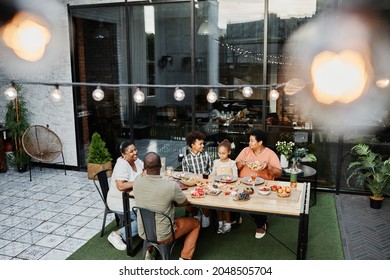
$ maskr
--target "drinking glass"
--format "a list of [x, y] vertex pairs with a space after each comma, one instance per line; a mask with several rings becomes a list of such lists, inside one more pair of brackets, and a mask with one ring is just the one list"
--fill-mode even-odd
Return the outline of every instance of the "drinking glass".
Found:
[[257, 174], [256, 173], [252, 173], [251, 176], [253, 190], [255, 187], [255, 181], [256, 183]]
[[160, 174], [163, 175], [165, 171], [166, 159], [166, 157], [161, 157], [161, 167]]

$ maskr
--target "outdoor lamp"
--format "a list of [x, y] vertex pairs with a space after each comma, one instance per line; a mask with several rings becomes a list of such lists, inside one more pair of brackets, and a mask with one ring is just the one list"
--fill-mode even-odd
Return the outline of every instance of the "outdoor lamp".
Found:
[[28, 61], [33, 62], [40, 60], [43, 56], [45, 52], [46, 46], [51, 41], [51, 35], [47, 23], [43, 21], [43, 19], [35, 15], [25, 12], [19, 12], [13, 19], [0, 30], [0, 35], [2, 40], [6, 46], [13, 50], [16, 55], [21, 58]]
[[178, 87], [177, 86], [174, 92], [174, 96], [175, 100], [180, 101], [182, 101], [185, 97], [185, 92], [181, 89]]
[[211, 103], [212, 103], [216, 102], [217, 98], [218, 98], [216, 92], [212, 89], [210, 89], [206, 97], [208, 102]]
[[100, 86], [96, 86], [98, 87], [92, 92], [92, 96], [95, 101], [100, 101], [104, 99], [104, 92], [101, 88]]
[[384, 78], [382, 79], [378, 79], [376, 82], [376, 86], [379, 88], [385, 88], [389, 85], [390, 81], [388, 78]]
[[12, 84], [4, 91], [4, 93], [6, 100], [10, 101], [14, 100], [17, 96], [17, 92], [15, 88], [15, 84], [14, 83], [10, 83]]
[[278, 99], [279, 97], [279, 93], [276, 89], [272, 89], [270, 92], [269, 96], [270, 100], [274, 100], [274, 101]]
[[244, 97], [249, 98], [253, 93], [253, 91], [251, 87], [247, 86], [245, 86], [242, 91], [242, 93]]
[[58, 85], [55, 85], [53, 91], [51, 93], [51, 98], [53, 102], [58, 102], [62, 100], [63, 95], [61, 91], [60, 90]]
[[138, 103], [142, 103], [145, 99], [145, 94], [137, 87], [133, 97], [135, 102]]

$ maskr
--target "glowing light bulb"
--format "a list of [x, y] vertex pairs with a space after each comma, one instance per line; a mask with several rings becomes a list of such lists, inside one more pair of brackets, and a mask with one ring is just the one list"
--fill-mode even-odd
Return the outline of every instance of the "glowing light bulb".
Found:
[[104, 99], [104, 91], [102, 90], [100, 86], [99, 86], [92, 92], [92, 96], [95, 101], [100, 101]]
[[63, 95], [58, 86], [56, 85], [52, 92], [51, 93], [51, 98], [53, 102], [60, 102], [62, 99]]
[[216, 92], [212, 89], [210, 89], [206, 97], [208, 102], [211, 103], [212, 103], [216, 102], [217, 98], [218, 98]]
[[250, 98], [248, 97], [252, 96], [253, 92], [252, 88], [248, 86], [245, 86], [242, 91], [243, 96], [247, 98]]
[[145, 94], [138, 88], [137, 88], [134, 94], [134, 101], [137, 103], [142, 103], [145, 99]]
[[15, 99], [17, 96], [17, 92], [14, 85], [13, 84], [11, 85], [6, 89], [4, 93], [6, 100], [10, 101]]
[[279, 97], [279, 92], [275, 89], [271, 90], [271, 91], [269, 95], [270, 100], [277, 100]]
[[177, 87], [175, 90], [174, 95], [175, 100], [180, 101], [184, 100], [185, 96], [185, 92], [181, 89]]

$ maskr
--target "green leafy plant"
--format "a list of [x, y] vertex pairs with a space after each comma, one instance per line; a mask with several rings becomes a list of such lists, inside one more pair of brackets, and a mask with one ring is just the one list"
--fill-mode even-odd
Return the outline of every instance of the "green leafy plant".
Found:
[[352, 170], [352, 173], [348, 176], [347, 180], [348, 186], [350, 180], [354, 178], [358, 186], [362, 186], [366, 185], [372, 193], [373, 197], [377, 198], [381, 198], [386, 193], [387, 193], [390, 187], [390, 156], [388, 159], [384, 160], [381, 155], [372, 151], [368, 145], [364, 144], [357, 144], [350, 149], [353, 155], [357, 156], [357, 161], [352, 161], [349, 165], [348, 170]]
[[94, 132], [92, 136], [92, 137], [89, 148], [88, 163], [103, 164], [107, 162], [112, 160], [112, 159], [111, 155], [106, 147], [106, 144], [102, 139], [99, 133], [95, 132]]
[[276, 144], [276, 149], [279, 153], [284, 155], [287, 159], [288, 160], [295, 160], [293, 161], [297, 163], [301, 163], [302, 159], [306, 157], [307, 161], [314, 162], [317, 160], [314, 154], [310, 153], [309, 149], [308, 149], [304, 147], [299, 147], [292, 141], [286, 142], [288, 141], [278, 141]]
[[24, 97], [19, 94], [22, 88], [23, 87], [19, 85], [15, 85], [15, 88], [18, 93], [17, 97], [11, 101], [7, 105], [7, 110], [5, 118], [5, 126], [10, 132], [13, 145], [13, 151], [14, 155], [10, 159], [11, 164], [21, 169], [25, 168], [29, 162], [29, 157], [23, 148], [22, 143], [22, 137], [27, 128], [30, 126], [28, 119], [29, 113]]

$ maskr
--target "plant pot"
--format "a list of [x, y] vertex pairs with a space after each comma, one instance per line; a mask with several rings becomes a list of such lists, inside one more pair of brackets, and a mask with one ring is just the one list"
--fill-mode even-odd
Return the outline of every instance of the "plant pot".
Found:
[[[88, 178], [88, 179], [93, 180], [96, 174], [101, 171], [107, 169], [112, 170], [112, 162], [110, 161], [103, 164], [99, 164], [89, 163], [87, 164]], [[108, 177], [111, 177], [112, 172], [108, 172]]]
[[371, 196], [369, 197], [370, 199], [370, 207], [374, 209], [380, 209], [382, 204], [382, 202], [384, 199], [384, 197], [375, 197]]
[[280, 161], [282, 169], [283, 168], [287, 168], [289, 164], [289, 163], [286, 157], [282, 154], [280, 157]]

